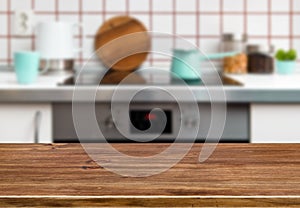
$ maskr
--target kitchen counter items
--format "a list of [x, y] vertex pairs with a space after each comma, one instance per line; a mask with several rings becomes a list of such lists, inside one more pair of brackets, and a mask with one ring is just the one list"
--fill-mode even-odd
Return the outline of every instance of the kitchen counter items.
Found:
[[59, 73], [66, 72], [74, 71], [75, 54], [83, 50], [80, 48], [75, 48], [74, 41], [74, 37], [75, 33], [74, 28], [75, 27], [82, 30], [82, 26], [80, 23], [58, 22], [41, 22], [37, 24], [36, 31], [36, 36], [35, 43], [38, 51], [41, 55], [41, 59], [40, 68], [46, 71]]
[[238, 55], [225, 57], [223, 60], [223, 69], [224, 73], [239, 74], [243, 74], [247, 73], [247, 56], [245, 52], [245, 49], [248, 37], [244, 34], [223, 34], [222, 37], [220, 47], [220, 52], [236, 51], [240, 53], [236, 54]]
[[249, 45], [247, 46], [248, 60], [248, 69], [249, 73], [269, 74], [273, 73], [274, 71], [274, 59], [273, 55], [274, 51], [274, 46], [258, 45]]

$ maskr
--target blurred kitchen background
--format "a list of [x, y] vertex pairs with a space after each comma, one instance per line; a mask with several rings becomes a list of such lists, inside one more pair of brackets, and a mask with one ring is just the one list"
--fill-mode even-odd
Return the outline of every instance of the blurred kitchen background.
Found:
[[[0, 0], [0, 143], [29, 143], [78, 142], [78, 133], [75, 129], [73, 117], [74, 88], [76, 84], [78, 102], [83, 104], [80, 109], [79, 121], [83, 130], [82, 136], [85, 142], [107, 139], [124, 142], [138, 137], [144, 139], [152, 138], [154, 133], [163, 133], [156, 139], [161, 142], [174, 141], [182, 128], [181, 140], [186, 141], [197, 141], [202, 142], [206, 139], [213, 141], [267, 143], [300, 143], [300, 60], [298, 55], [300, 51], [300, 0]], [[100, 53], [94, 54], [95, 50], [119, 36], [129, 34], [138, 31], [152, 31], [177, 35], [192, 43], [193, 47], [184, 48], [178, 38], [168, 35], [141, 36], [118, 43]], [[153, 49], [161, 48], [181, 57], [186, 63], [179, 62], [174, 58], [157, 54], [143, 53], [123, 59], [111, 66], [109, 60], [117, 60], [119, 55], [128, 55], [131, 49], [139, 48], [149, 52], [151, 45]], [[193, 50], [197, 46], [206, 54], [213, 55], [215, 64], [221, 73], [216, 73], [206, 81], [202, 73], [208, 69], [202, 66], [207, 64], [209, 71], [213, 71], [210, 63], [204, 60], [197, 50]], [[214, 132], [208, 136], [210, 129], [216, 132], [216, 128], [210, 126], [213, 119], [225, 116], [224, 126], [220, 125], [222, 131], [219, 136]], [[161, 74], [154, 70], [145, 74], [141, 66], [151, 66], [155, 69], [171, 69], [175, 77], [165, 70]], [[145, 87], [154, 86], [148, 90], [142, 90], [131, 102], [129, 110], [125, 104], [134, 91]], [[220, 110], [215, 118], [212, 112], [212, 102], [222, 102], [226, 108]], [[95, 115], [98, 125], [106, 135], [100, 137], [97, 129], [92, 129]], [[90, 117], [86, 108], [91, 101], [95, 103], [95, 112]], [[119, 91], [116, 109], [111, 109], [116, 87]], [[208, 91], [211, 85], [219, 93], [215, 100]], [[132, 75], [125, 85], [118, 88], [119, 82], [129, 74]], [[88, 61], [90, 62], [81, 75], [78, 69]], [[139, 132], [150, 129], [152, 121], [158, 128], [145, 133]], [[101, 69], [109, 70], [100, 83]], [[161, 109], [165, 116], [151, 110], [157, 108]], [[163, 130], [160, 122], [163, 118], [167, 121]], [[177, 102], [185, 104], [182, 113]], [[82, 26], [73, 31], [73, 23]], [[176, 93], [175, 101], [168, 92]], [[121, 134], [118, 127], [122, 128], [127, 135]], [[192, 90], [193, 99], [189, 99], [188, 94]], [[178, 83], [178, 77], [185, 81]], [[116, 111], [116, 117], [111, 116]], [[199, 109], [200, 115], [195, 114]], [[157, 90], [156, 86], [163, 90]]]
[[[277, 49], [281, 48], [286, 49], [294, 48], [300, 53], [300, 0], [21, 0], [0, 0], [0, 23], [1, 27], [0, 32], [0, 65], [12, 64], [13, 60], [13, 52], [23, 50], [34, 50], [35, 46], [34, 39], [34, 35], [15, 35], [14, 20], [14, 12], [17, 10], [34, 10], [34, 22], [53, 21], [65, 21], [82, 23], [84, 28], [76, 33], [76, 45], [84, 48], [83, 52], [79, 53], [76, 58], [77, 64], [84, 63], [90, 56], [94, 49], [93, 45], [95, 35], [98, 29], [103, 22], [113, 16], [122, 15], [129, 15], [135, 17], [143, 23], [151, 31], [170, 33], [179, 35], [198, 46], [206, 53], [217, 52], [219, 49], [220, 38], [223, 33], [243, 33], [248, 35], [248, 43], [261, 44], [266, 45], [270, 44], [274, 45]], [[169, 64], [169, 60], [158, 55], [148, 56], [146, 64], [157, 65]], [[174, 49], [176, 46], [176, 41], [165, 38], [164, 42]]]

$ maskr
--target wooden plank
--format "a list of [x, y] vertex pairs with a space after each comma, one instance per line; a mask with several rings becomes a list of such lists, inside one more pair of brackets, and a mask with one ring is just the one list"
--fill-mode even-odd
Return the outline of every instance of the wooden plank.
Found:
[[300, 202], [300, 198], [245, 198], [212, 198], [176, 198], [177, 197], [169, 198], [148, 198], [144, 197], [138, 198], [98, 198], [94, 197], [80, 198], [65, 198], [51, 197], [29, 198], [31, 197], [23, 198], [14, 198], [0, 198], [0, 207], [15, 207], [20, 205], [23, 207], [288, 207], [299, 207]]
[[[138, 206], [163, 206], [167, 204], [171, 206], [195, 205], [199, 206], [228, 205], [255, 206], [300, 206], [299, 200], [300, 192], [300, 144], [219, 144], [213, 155], [205, 163], [197, 163], [202, 144], [195, 144], [190, 151], [182, 161], [164, 173], [144, 178], [136, 178], [120, 176], [106, 170], [98, 165], [85, 153], [80, 144], [24, 144], [20, 145], [14, 144], [1, 144], [0, 149], [0, 202], [0, 207], [21, 204], [25, 206], [28, 202], [33, 206], [37, 205], [46, 206], [57, 203], [57, 205], [67, 206], [73, 203], [83, 206], [86, 201], [86, 206], [102, 205], [121, 206], [133, 205]], [[163, 151], [170, 144], [112, 144], [115, 148], [124, 153], [137, 156], [148, 156]], [[282, 198], [280, 197], [293, 196], [292, 198]], [[138, 169], [139, 165], [131, 167]], [[26, 198], [14, 197], [21, 196]]]

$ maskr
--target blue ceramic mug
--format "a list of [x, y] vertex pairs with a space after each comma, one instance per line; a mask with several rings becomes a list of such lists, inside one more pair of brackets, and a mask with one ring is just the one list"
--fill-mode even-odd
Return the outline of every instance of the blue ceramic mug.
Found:
[[21, 84], [30, 84], [35, 82], [38, 76], [39, 72], [40, 54], [37, 52], [33, 52], [26, 51], [22, 52], [18, 52], [14, 53], [14, 65], [17, 78], [18, 82]]

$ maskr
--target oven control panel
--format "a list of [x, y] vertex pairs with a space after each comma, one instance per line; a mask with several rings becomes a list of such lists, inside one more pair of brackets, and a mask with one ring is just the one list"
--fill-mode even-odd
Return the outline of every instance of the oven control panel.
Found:
[[[95, 111], [99, 129], [101, 130], [103, 137], [99, 138], [99, 130], [96, 131], [90, 127], [92, 126], [89, 119], [84, 118], [83, 125], [84, 132], [81, 134], [86, 141], [121, 141], [129, 141], [135, 138], [137, 140], [140, 138], [150, 141], [155, 137], [155, 141], [173, 141], [177, 138], [183, 141], [194, 141], [193, 135], [197, 135], [197, 140], [202, 141], [206, 138], [210, 129], [211, 121], [211, 108], [210, 104], [202, 103], [198, 104], [199, 115], [198, 117], [190, 103], [184, 103], [179, 108], [178, 103], [131, 103], [129, 107], [121, 103], [115, 105], [113, 109], [110, 103], [95, 103]], [[249, 109], [247, 105], [229, 105], [227, 108], [227, 114], [226, 123], [222, 139], [228, 141], [247, 141], [249, 137]], [[72, 114], [72, 104], [59, 103], [54, 105], [53, 121], [53, 135], [56, 142], [62, 142], [75, 141], [78, 137], [74, 126]], [[82, 103], [82, 112], [86, 112], [86, 106]], [[164, 118], [166, 122], [161, 122]], [[155, 109], [159, 109], [157, 112]]]
[[191, 109], [188, 104], [181, 106], [182, 112], [180, 110], [177, 104], [136, 104], [138, 103], [130, 105], [129, 109], [125, 109], [123, 104], [113, 106], [115, 107], [107, 111], [111, 110], [115, 112], [109, 113], [103, 121], [99, 125], [101, 126], [106, 138], [124, 137], [130, 140], [130, 138], [137, 138], [150, 139], [158, 135], [157, 139], [176, 139], [178, 135], [182, 138], [188, 138], [192, 135], [197, 135], [197, 131], [200, 124], [200, 116], [196, 117], [194, 112]]

